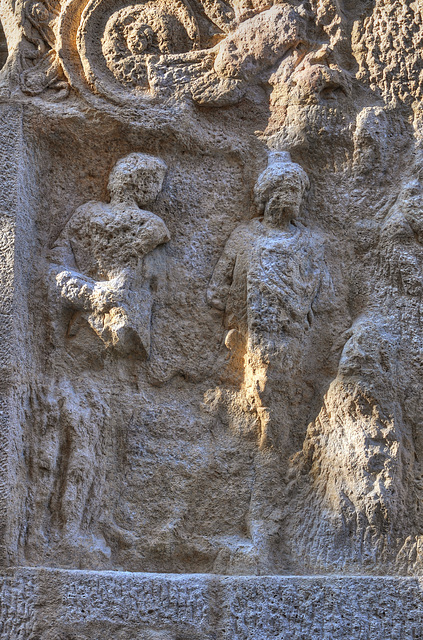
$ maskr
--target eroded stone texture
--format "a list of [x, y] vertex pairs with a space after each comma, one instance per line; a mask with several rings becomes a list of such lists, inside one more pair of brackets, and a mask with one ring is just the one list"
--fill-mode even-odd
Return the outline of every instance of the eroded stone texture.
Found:
[[228, 639], [245, 640], [260, 638], [283, 640], [287, 635], [295, 640], [328, 640], [334, 637], [342, 639], [375, 640], [382, 638], [422, 639], [422, 597], [420, 580], [415, 578], [360, 578], [242, 577], [184, 576], [111, 572], [105, 573], [73, 571], [23, 569], [1, 576], [0, 639], [15, 638], [19, 640], [34, 637], [44, 640], [96, 640], [104, 635], [121, 640], [167, 640], [181, 637], [196, 640]]
[[[0, 19], [7, 43], [0, 75], [0, 126], [2, 158], [0, 193], [1, 434], [0, 477], [0, 557], [3, 565], [84, 570], [83, 574], [25, 571], [5, 577], [5, 602], [42, 597], [45, 576], [53, 576], [78, 604], [52, 602], [50, 626], [38, 628], [38, 613], [19, 613], [7, 637], [58, 638], [98, 638], [116, 623], [116, 638], [268, 638], [419, 637], [419, 586], [416, 578], [422, 567], [422, 294], [423, 288], [422, 83], [421, 44], [423, 4], [418, 0], [291, 0], [267, 4], [258, 0], [67, 0], [1, 0]], [[378, 578], [218, 579], [211, 574], [260, 576], [331, 574], [389, 576], [378, 591]], [[127, 577], [124, 571], [210, 574], [206, 577]], [[160, 621], [181, 611], [189, 622], [169, 628]], [[385, 633], [375, 631], [381, 609], [390, 611]], [[143, 613], [137, 609], [155, 595], [157, 586], [162, 596]], [[107, 582], [126, 596], [106, 597]], [[395, 601], [398, 584], [410, 594]]]

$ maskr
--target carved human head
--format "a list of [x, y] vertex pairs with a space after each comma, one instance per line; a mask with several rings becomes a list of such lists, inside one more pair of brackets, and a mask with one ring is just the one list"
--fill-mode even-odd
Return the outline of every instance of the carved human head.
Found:
[[167, 169], [166, 165], [163, 161], [156, 157], [140, 153], [133, 153], [122, 158], [116, 163], [109, 176], [108, 189], [111, 195], [112, 199], [124, 201], [130, 199], [134, 199], [139, 206], [146, 206], [151, 203], [156, 199], [162, 188], [163, 182]]
[[154, 38], [154, 32], [149, 24], [142, 20], [142, 16], [127, 25], [125, 34], [128, 47], [132, 54], [137, 55], [144, 54], [152, 45]]
[[283, 152], [274, 152], [270, 155], [267, 169], [259, 176], [254, 189], [255, 200], [259, 209], [263, 214], [265, 222], [272, 226], [280, 226], [298, 217], [304, 194], [309, 185], [309, 181], [307, 175], [301, 166], [291, 161], [289, 153]]

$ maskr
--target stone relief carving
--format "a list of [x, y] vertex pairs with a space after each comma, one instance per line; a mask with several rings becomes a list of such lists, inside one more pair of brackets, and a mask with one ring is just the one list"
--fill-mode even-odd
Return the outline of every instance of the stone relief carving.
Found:
[[189, 5], [177, 1], [172, 4], [164, 2], [160, 9], [156, 3], [147, 3], [126, 7], [112, 14], [107, 23], [103, 38], [102, 50], [108, 67], [119, 81], [138, 87], [149, 87], [146, 60], [152, 55], [184, 53], [199, 47], [199, 30]]
[[[116, 537], [116, 527], [104, 510], [103, 503], [107, 465], [105, 454], [105, 436], [110, 415], [105, 399], [91, 384], [83, 395], [63, 377], [55, 381], [54, 388], [41, 389], [32, 395], [30, 403], [34, 433], [34, 462], [31, 472], [34, 492], [31, 497], [32, 507], [32, 518], [29, 524], [27, 542], [29, 559], [42, 550], [45, 559], [52, 555], [59, 558], [62, 565], [70, 567], [76, 554], [83, 558], [83, 562], [94, 569], [110, 558], [111, 552], [103, 534], [110, 540], [111, 528]], [[130, 540], [130, 532], [125, 532], [126, 536], [119, 536], [124, 545]]]
[[209, 303], [226, 313], [227, 334], [224, 342], [242, 367], [245, 361], [243, 384], [250, 407], [257, 413], [261, 428], [262, 444], [284, 435], [269, 434], [271, 417], [279, 413], [273, 409], [274, 391], [267, 388], [271, 386], [271, 379], [276, 375], [275, 386], [281, 386], [280, 376], [292, 375], [286, 367], [290, 359], [295, 367], [297, 358], [289, 355], [289, 336], [301, 335], [311, 324], [322, 283], [317, 264], [319, 260], [309, 234], [297, 219], [303, 195], [308, 183], [308, 178], [299, 165], [292, 163], [286, 154], [274, 153], [268, 168], [259, 178], [255, 186], [256, 201], [263, 213], [263, 218], [239, 227], [233, 232], [215, 269], [208, 293]]
[[[405, 516], [404, 507], [406, 503], [406, 470], [410, 463], [406, 446], [407, 435], [401, 420], [393, 373], [390, 363], [395, 360], [396, 340], [383, 318], [376, 322], [364, 316], [355, 322], [341, 356], [338, 375], [328, 390], [318, 417], [309, 427], [303, 450], [305, 470], [309, 481], [315, 477], [315, 486], [311, 490], [311, 481], [301, 499], [307, 503], [308, 519], [298, 524], [298, 537], [296, 551], [306, 553], [311, 562], [321, 566], [331, 565], [335, 570], [339, 562], [346, 568], [355, 563], [364, 567], [371, 565], [377, 557], [379, 562], [392, 558], [395, 535], [391, 525]], [[313, 539], [320, 539], [318, 553]]]
[[69, 85], [65, 78], [57, 52], [56, 35], [57, 23], [60, 16], [60, 4], [57, 0], [43, 2], [34, 0], [26, 0], [23, 6], [23, 32], [27, 41], [33, 45], [33, 49], [25, 48], [21, 53], [21, 71], [19, 77], [22, 91], [32, 96], [40, 94], [49, 88], [57, 90], [56, 99], [65, 99], [69, 94]]
[[[38, 174], [28, 191], [34, 202], [35, 253], [44, 282], [28, 304], [37, 332], [22, 429], [30, 444], [22, 456], [30, 471], [22, 501], [28, 522], [20, 527], [24, 562], [91, 568], [260, 574], [319, 572], [413, 573], [421, 570], [422, 425], [421, 418], [421, 299], [423, 276], [419, 48], [422, 13], [416, 3], [317, 0], [268, 3], [183, 0], [158, 1], [70, 0], [66, 3], [24, 2], [19, 74], [32, 151], [50, 177], [42, 187]], [[50, 88], [69, 101], [57, 106], [32, 99]], [[391, 25], [398, 37], [391, 43], [384, 24]], [[38, 108], [48, 124], [37, 129]], [[167, 165], [172, 167], [172, 180], [164, 182]], [[110, 202], [103, 196], [107, 175]], [[110, 173], [111, 158], [120, 158]]]
[[[281, 536], [282, 516], [269, 506], [269, 498], [283, 481], [280, 477], [287, 473], [289, 452], [292, 446], [292, 437], [319, 392], [319, 386], [312, 378], [331, 361], [333, 340], [328, 333], [328, 324], [338, 324], [343, 307], [339, 282], [336, 290], [326, 262], [326, 240], [322, 233], [312, 231], [300, 221], [300, 210], [305, 192], [309, 185], [307, 174], [298, 164], [292, 162], [289, 153], [273, 152], [269, 158], [269, 166], [259, 177], [254, 188], [255, 201], [262, 216], [237, 227], [226, 244], [223, 254], [216, 266], [207, 294], [209, 303], [224, 313], [224, 325], [227, 330], [225, 344], [231, 355], [231, 367], [241, 373], [238, 378], [240, 406], [251, 416], [255, 415], [259, 450], [255, 465], [257, 490], [253, 491], [250, 507], [250, 530], [258, 572], [267, 572], [279, 562], [274, 540]], [[326, 349], [316, 363], [311, 355], [317, 339]], [[265, 514], [272, 512], [271, 518]]]
[[154, 98], [161, 100], [193, 98], [199, 105], [222, 106], [239, 103], [250, 83], [266, 83], [272, 67], [300, 43], [310, 42], [307, 32], [307, 11], [303, 8], [295, 8], [285, 3], [271, 7], [259, 4], [244, 5], [237, 2], [233, 7], [223, 2], [208, 2], [189, 4], [180, 0], [165, 4], [159, 9], [155, 4], [153, 13], [148, 2], [131, 5], [93, 1], [87, 4], [82, 14], [78, 7], [78, 0], [74, 0], [64, 10], [59, 28], [62, 56], [68, 75], [74, 76], [76, 67], [68, 62], [71, 56], [70, 46], [67, 42], [70, 23], [77, 18], [81, 20], [78, 30], [77, 42], [82, 74], [92, 89], [110, 99], [127, 101]]
[[421, 240], [422, 187], [418, 180], [414, 179], [403, 186], [394, 204], [380, 225], [377, 249], [379, 266], [373, 285], [372, 298], [366, 310], [353, 324], [340, 358], [337, 376], [330, 386], [318, 416], [309, 426], [302, 453], [295, 460], [302, 470], [302, 490], [296, 485], [297, 496], [294, 500], [306, 505], [307, 521], [293, 516], [297, 527], [296, 551], [306, 555], [314, 566], [345, 568], [356, 565], [372, 571], [376, 565], [402, 573], [417, 572], [421, 570], [420, 462], [420, 420], [415, 411], [420, 402], [420, 396], [412, 382], [421, 365], [420, 330], [416, 315], [420, 313], [423, 271]]
[[306, 30], [303, 18], [292, 7], [286, 5], [275, 5], [269, 9], [244, 21], [219, 44], [215, 48], [215, 56], [213, 69], [196, 81], [192, 87], [192, 96], [199, 105], [223, 106], [237, 103], [243, 97], [248, 86], [252, 83], [264, 83], [268, 78], [271, 69], [289, 52], [295, 51], [298, 46], [306, 38]]
[[152, 299], [152, 291], [158, 282], [149, 254], [171, 238], [163, 221], [153, 213], [140, 208], [154, 202], [162, 187], [167, 167], [160, 159], [143, 154], [133, 153], [118, 161], [110, 174], [108, 188], [111, 198], [110, 203], [90, 202], [79, 208], [70, 219], [57, 242], [51, 257], [55, 262], [64, 261], [62, 265], [53, 267], [52, 272], [55, 276], [56, 289], [63, 303], [74, 311], [67, 332], [67, 336], [75, 334], [82, 319], [86, 321], [107, 347], [113, 347], [122, 352], [139, 352], [148, 357], [150, 346], [150, 334]]

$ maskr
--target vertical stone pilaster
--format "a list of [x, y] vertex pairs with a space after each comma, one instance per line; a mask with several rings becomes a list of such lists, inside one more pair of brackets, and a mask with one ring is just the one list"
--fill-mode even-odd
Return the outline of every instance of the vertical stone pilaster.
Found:
[[20, 338], [19, 332], [20, 322], [15, 321], [19, 315], [20, 302], [17, 298], [17, 283], [20, 277], [20, 269], [16, 262], [16, 229], [22, 209], [21, 178], [23, 167], [22, 110], [20, 106], [2, 105], [0, 107], [0, 287], [1, 294], [0, 299], [0, 566], [10, 564], [14, 558], [10, 518], [16, 508], [17, 468], [22, 453], [17, 445], [20, 439], [16, 408], [13, 400], [20, 377], [19, 371], [20, 363], [17, 348]]

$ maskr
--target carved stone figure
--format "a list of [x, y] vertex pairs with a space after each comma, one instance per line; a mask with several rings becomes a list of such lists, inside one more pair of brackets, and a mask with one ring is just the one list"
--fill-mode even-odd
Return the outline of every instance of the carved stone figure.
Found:
[[[250, 535], [258, 551], [260, 572], [284, 564], [280, 557], [283, 543], [274, 541], [280, 536], [281, 522], [270, 524], [263, 514], [270, 513], [269, 502], [272, 486], [283, 485], [283, 465], [287, 471], [287, 458], [294, 448], [295, 434], [308, 411], [319, 391], [319, 384], [313, 379], [317, 371], [316, 366], [327, 367], [331, 357], [332, 344], [325, 325], [338, 312], [340, 303], [325, 260], [325, 240], [321, 233], [312, 232], [299, 220], [300, 210], [308, 183], [307, 175], [299, 165], [292, 162], [288, 153], [276, 152], [270, 155], [268, 168], [260, 175], [254, 188], [256, 203], [263, 216], [237, 227], [226, 244], [223, 254], [215, 268], [208, 292], [209, 303], [225, 313], [224, 321], [227, 331], [225, 343], [231, 353], [232, 367], [242, 371], [239, 382], [241, 395], [246, 401], [247, 412], [257, 417], [260, 450], [256, 462], [256, 483], [251, 502], [250, 515]], [[318, 338], [323, 346], [319, 364], [310, 356], [310, 348]], [[299, 389], [305, 386], [308, 392], [299, 398]]]
[[0, 0], [0, 296], [0, 640], [77, 640], [161, 638], [200, 640], [342, 640], [420, 640], [423, 603], [416, 575], [423, 571], [423, 422], [422, 418], [423, 156], [423, 2], [419, 0]]
[[53, 267], [57, 290], [64, 304], [75, 311], [68, 328], [68, 336], [75, 332], [75, 323], [85, 319], [107, 347], [113, 347], [122, 352], [138, 351], [148, 358], [150, 346], [150, 334], [152, 294], [157, 278], [152, 269], [153, 263], [146, 258], [155, 248], [169, 240], [170, 236], [165, 224], [158, 216], [139, 207], [153, 203], [162, 188], [167, 166], [160, 160], [151, 156], [134, 153], [118, 161], [110, 174], [108, 186], [111, 197], [110, 203], [89, 202], [78, 209], [68, 222], [54, 248], [51, 259], [56, 262], [63, 261], [63, 267]]
[[307, 176], [300, 166], [290, 161], [289, 154], [276, 152], [271, 155], [268, 169], [261, 174], [255, 186], [256, 203], [264, 216], [239, 227], [233, 232], [215, 269], [208, 291], [208, 300], [213, 306], [225, 312], [225, 324], [228, 330], [225, 342], [239, 363], [245, 362], [243, 384], [251, 409], [257, 412], [261, 426], [261, 437], [263, 445], [267, 441], [282, 444], [289, 435], [288, 423], [281, 433], [269, 426], [288, 414], [273, 406], [281, 390], [286, 390], [285, 381], [293, 377], [301, 355], [301, 342], [313, 324], [315, 313], [323, 307], [330, 307], [334, 298], [333, 284], [324, 261], [324, 247], [321, 237], [312, 234], [298, 219], [304, 194], [308, 184]]
[[[32, 473], [34, 493], [33, 502], [33, 515], [28, 530], [28, 558], [35, 554], [42, 554], [47, 561], [52, 551], [60, 558], [63, 565], [70, 566], [74, 557], [78, 552], [90, 568], [96, 568], [109, 559], [112, 552], [105, 539], [111, 540], [111, 523], [104, 512], [103, 495], [107, 464], [105, 458], [105, 440], [110, 417], [107, 400], [91, 386], [83, 395], [74, 388], [70, 382], [62, 377], [55, 381], [54, 389], [41, 389], [31, 399], [35, 440]], [[41, 403], [45, 411], [38, 411]]]
[[[421, 312], [423, 275], [422, 228], [422, 186], [415, 178], [404, 186], [381, 226], [378, 246], [379, 268], [374, 275], [372, 297], [365, 312], [357, 318], [350, 329], [340, 358], [338, 372], [325, 397], [319, 415], [309, 426], [302, 453], [295, 459], [303, 471], [293, 493], [293, 519], [296, 528], [293, 549], [311, 565], [322, 569], [359, 566], [371, 571], [376, 566], [401, 572], [420, 571], [422, 561], [421, 546], [423, 524], [420, 515], [420, 470], [421, 444], [421, 419], [417, 410], [421, 397], [412, 382], [421, 367], [421, 332], [417, 318]], [[298, 503], [306, 505], [307, 519], [302, 519], [298, 511]]]
[[124, 83], [142, 87], [149, 87], [146, 62], [151, 55], [184, 53], [199, 47], [199, 40], [198, 26], [188, 4], [180, 0], [172, 3], [163, 3], [163, 7], [159, 10], [157, 3], [145, 2], [132, 6], [128, 6], [116, 12], [109, 18], [103, 38], [103, 50], [108, 66], [117, 78]]
[[272, 89], [269, 102], [270, 115], [266, 131], [271, 146], [276, 148], [293, 149], [309, 149], [312, 144], [318, 148], [320, 142], [329, 143], [325, 138], [325, 131], [329, 131], [333, 142], [343, 133], [341, 148], [345, 148], [352, 122], [356, 115], [354, 105], [350, 98], [351, 94], [351, 82], [348, 72], [341, 68], [333, 51], [327, 44], [318, 46], [307, 44], [292, 51], [290, 55], [285, 57], [269, 77], [269, 84]]
[[25, 36], [29, 43], [36, 47], [31, 49], [25, 48], [21, 55], [20, 85], [23, 92], [33, 96], [41, 94], [51, 87], [56, 93], [56, 99], [65, 99], [69, 94], [70, 87], [65, 78], [57, 52], [56, 33], [58, 19], [60, 15], [60, 3], [55, 0], [38, 1], [34, 0], [26, 0], [23, 5], [24, 20], [23, 25]]
[[[406, 427], [403, 423], [395, 381], [394, 364], [398, 354], [397, 338], [385, 317], [375, 318], [370, 315], [356, 320], [351, 329], [351, 335], [342, 352], [337, 375], [324, 398], [319, 414], [309, 426], [302, 453], [294, 463], [303, 465], [292, 493], [293, 534], [292, 549], [305, 569], [312, 566], [314, 570], [336, 569], [340, 565], [348, 569], [355, 566], [369, 567], [377, 563], [396, 559], [396, 524], [407, 517], [407, 478], [412, 447]], [[299, 503], [306, 506], [302, 514], [298, 511]]]
[[[50, 255], [52, 262], [49, 273], [56, 295], [67, 312], [67, 337], [76, 336], [85, 322], [108, 348], [121, 355], [148, 357], [150, 346], [151, 311], [158, 273], [151, 255], [159, 245], [169, 240], [169, 233], [163, 221], [152, 212], [139, 208], [153, 203], [161, 189], [166, 172], [166, 165], [158, 158], [135, 152], [119, 160], [110, 173], [108, 187], [111, 197], [110, 203], [90, 202], [78, 208], [66, 225]], [[49, 553], [46, 543], [49, 538], [63, 564], [68, 564], [76, 552], [93, 568], [110, 558], [110, 544], [118, 539], [124, 547], [133, 543], [133, 534], [115, 524], [102, 499], [107, 466], [106, 453], [111, 420], [110, 399], [92, 385], [78, 391], [69, 379], [60, 374], [55, 383], [58, 393], [39, 391], [31, 402], [38, 441], [34, 449], [34, 481], [39, 487], [35, 493], [33, 515], [29, 531], [30, 544], [47, 558]], [[39, 411], [40, 402], [48, 409], [43, 417]], [[53, 504], [55, 516], [48, 515]]]
[[244, 21], [217, 46], [213, 69], [194, 83], [192, 89], [193, 98], [199, 105], [216, 106], [223, 106], [236, 103], [242, 98], [251, 83], [265, 83], [270, 75], [270, 71], [275, 64], [286, 56], [287, 52], [294, 50], [305, 37], [305, 24], [298, 12], [286, 4], [274, 6]]
[[[61, 304], [69, 310], [67, 336], [76, 336], [83, 323], [87, 324], [108, 348], [121, 355], [148, 357], [150, 345], [151, 312], [157, 275], [151, 255], [159, 245], [169, 240], [169, 232], [160, 217], [139, 207], [152, 204], [161, 190], [167, 167], [159, 158], [139, 153], [133, 153], [119, 160], [110, 173], [108, 187], [111, 198], [110, 203], [90, 202], [78, 208], [64, 228], [50, 255], [50, 259], [57, 262], [50, 267], [49, 277]], [[37, 439], [34, 448], [33, 464], [34, 496], [33, 515], [28, 533], [30, 546], [49, 558], [48, 540], [63, 564], [68, 565], [77, 552], [89, 566], [94, 568], [109, 560], [111, 553], [109, 544], [132, 545], [135, 535], [117, 526], [103, 501], [107, 464], [107, 440], [111, 422], [110, 397], [88, 383], [82, 392], [67, 378], [60, 373], [53, 384], [57, 391], [41, 389], [32, 396], [31, 409]], [[43, 414], [39, 412], [40, 403], [46, 408]]]

